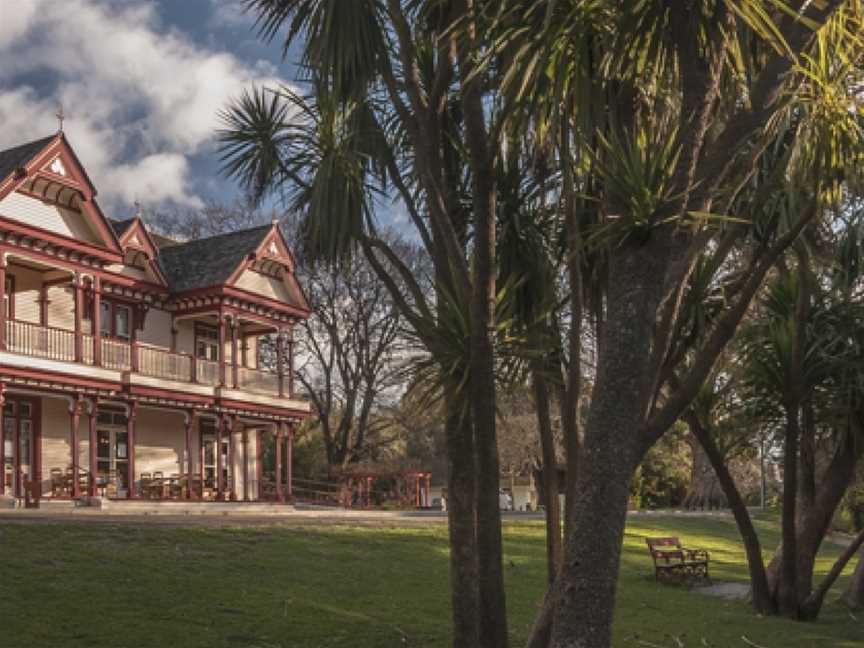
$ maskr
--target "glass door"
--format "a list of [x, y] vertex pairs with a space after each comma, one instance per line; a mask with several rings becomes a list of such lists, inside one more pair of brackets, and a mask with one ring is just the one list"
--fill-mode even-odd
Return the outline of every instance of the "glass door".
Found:
[[19, 419], [18, 424], [18, 440], [19, 468], [18, 473], [20, 477], [20, 482], [18, 488], [19, 495], [23, 496], [26, 483], [34, 478], [34, 473], [32, 464], [33, 446], [32, 419]]
[[2, 468], [4, 485], [15, 497], [23, 497], [26, 483], [34, 478], [36, 473], [34, 462], [34, 447], [35, 439], [33, 418], [34, 414], [34, 406], [30, 400], [18, 399], [7, 397], [7, 402], [4, 408], [3, 420], [4, 432], [4, 464]]
[[17, 496], [16, 483], [15, 459], [16, 455], [15, 449], [16, 445], [16, 421], [14, 415], [14, 403], [7, 403], [4, 409], [4, 417], [3, 421], [4, 433], [4, 464], [2, 467], [2, 476], [5, 492]]
[[[211, 497], [215, 497], [218, 489], [217, 478], [217, 456], [216, 425], [214, 421], [207, 419], [201, 419], [201, 433], [200, 437], [201, 443], [201, 461], [204, 492]], [[221, 445], [222, 479], [226, 490], [228, 486], [228, 439], [223, 439]]]
[[106, 495], [110, 497], [126, 497], [128, 490], [128, 432], [124, 429], [118, 428], [98, 427], [97, 432], [97, 482], [105, 487]]
[[203, 459], [202, 464], [204, 473], [203, 477], [204, 487], [215, 490], [217, 486], [216, 481], [217, 468], [215, 446], [216, 448], [216, 440], [214, 434], [206, 433], [202, 435], [202, 445]]

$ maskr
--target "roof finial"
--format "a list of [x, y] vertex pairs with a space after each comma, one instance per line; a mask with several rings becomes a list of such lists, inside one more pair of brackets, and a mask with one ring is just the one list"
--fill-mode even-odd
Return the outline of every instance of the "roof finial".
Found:
[[142, 216], [142, 207], [140, 202], [136, 199], [133, 204], [134, 204], [135, 210], [134, 217], [140, 219]]
[[275, 226], [279, 224], [279, 219], [277, 216], [275, 206], [272, 211], [271, 222], [271, 224]]
[[64, 124], [65, 116], [62, 103], [58, 103], [58, 108], [55, 116], [58, 120], [58, 133], [62, 133]]

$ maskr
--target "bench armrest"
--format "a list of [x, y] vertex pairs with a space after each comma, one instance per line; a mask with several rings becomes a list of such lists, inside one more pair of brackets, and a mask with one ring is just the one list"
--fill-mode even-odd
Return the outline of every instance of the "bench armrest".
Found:
[[710, 555], [708, 551], [704, 549], [683, 548], [682, 546], [682, 550], [689, 561], [707, 561], [710, 559]]

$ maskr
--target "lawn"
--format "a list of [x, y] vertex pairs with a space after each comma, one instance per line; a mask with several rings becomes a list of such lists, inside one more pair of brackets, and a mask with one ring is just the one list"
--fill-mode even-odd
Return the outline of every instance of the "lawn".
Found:
[[[210, 647], [242, 648], [335, 647], [367, 648], [447, 646], [448, 640], [447, 544], [445, 527], [383, 528], [337, 526], [179, 527], [104, 522], [9, 524], [0, 520], [0, 648], [61, 646], [65, 648]], [[689, 544], [711, 549], [716, 579], [746, 580], [746, 566], [732, 521], [644, 515], [628, 523], [616, 615], [615, 646], [689, 648], [719, 647], [814, 648], [862, 646], [864, 617], [855, 618], [832, 600], [819, 622], [810, 624], [754, 617], [745, 605], [654, 583], [643, 537], [652, 534], [678, 534]], [[505, 530], [505, 564], [513, 646], [519, 646], [524, 640], [542, 590], [544, 576], [543, 529], [540, 523], [507, 523]], [[766, 546], [773, 547], [778, 537], [776, 523], [767, 520], [759, 523]], [[823, 572], [839, 548], [830, 546], [818, 568]]]

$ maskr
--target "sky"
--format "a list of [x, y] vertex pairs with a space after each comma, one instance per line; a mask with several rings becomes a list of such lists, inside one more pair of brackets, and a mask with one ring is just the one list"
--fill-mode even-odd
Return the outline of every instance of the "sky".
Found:
[[218, 112], [245, 89], [255, 85], [291, 84], [297, 80], [296, 55], [292, 52], [283, 63], [281, 43], [264, 44], [257, 36], [253, 20], [236, 0], [0, 0], [0, 150], [57, 132], [57, 106], [64, 108], [64, 131], [98, 190], [98, 200], [108, 215], [119, 219], [133, 215], [136, 200], [145, 210], [169, 206], [195, 208], [210, 200], [230, 202], [240, 191], [220, 174], [214, 135], [219, 126]]

